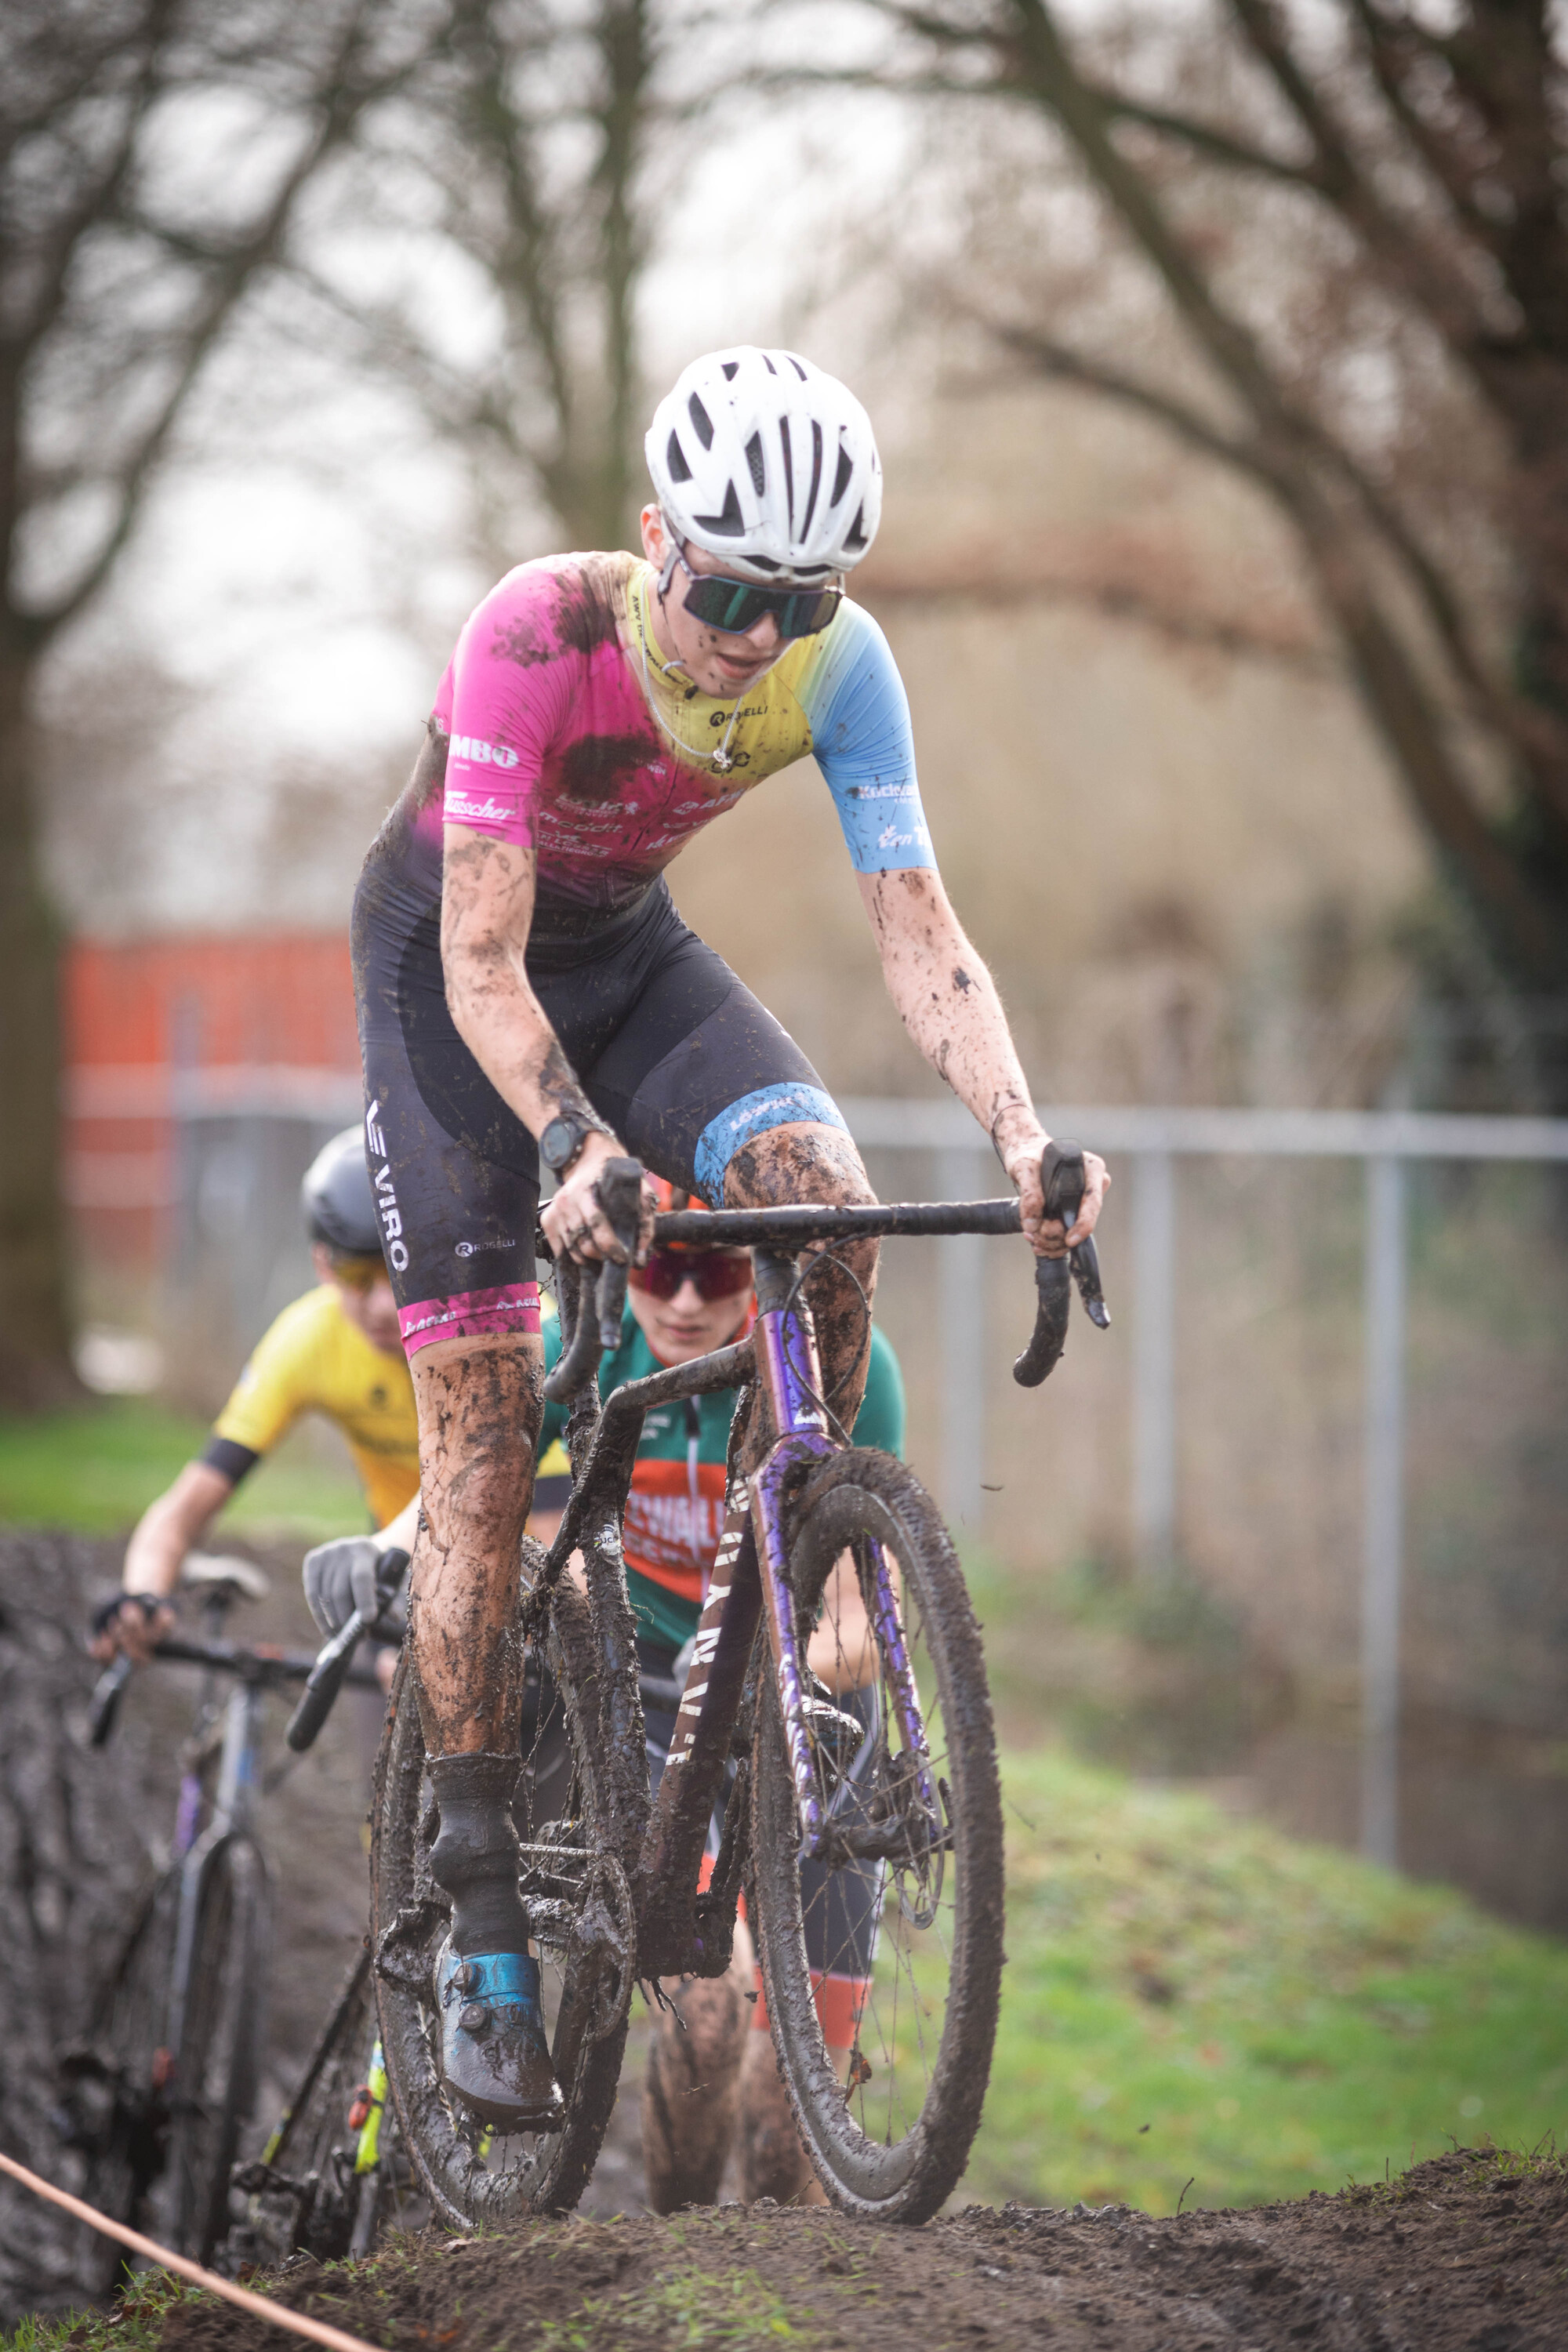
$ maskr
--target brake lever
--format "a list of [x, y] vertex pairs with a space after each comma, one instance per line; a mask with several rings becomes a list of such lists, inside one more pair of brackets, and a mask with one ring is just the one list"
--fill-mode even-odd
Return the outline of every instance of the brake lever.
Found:
[[[1037, 1386], [1049, 1375], [1066, 1347], [1072, 1286], [1076, 1283], [1087, 1314], [1098, 1328], [1108, 1328], [1110, 1318], [1101, 1287], [1098, 1254], [1091, 1235], [1061, 1258], [1036, 1257], [1035, 1265], [1037, 1302], [1036, 1328], [1028, 1344], [1015, 1361], [1014, 1378], [1021, 1386]], [[1066, 1232], [1077, 1219], [1087, 1181], [1083, 1148], [1066, 1140], [1048, 1143], [1041, 1163], [1046, 1217], [1060, 1223]]]
[[[596, 1371], [600, 1355], [619, 1345], [626, 1287], [627, 1265], [606, 1259], [589, 1290], [589, 1269], [577, 1268], [576, 1317], [569, 1346], [545, 1381], [544, 1394], [550, 1402], [568, 1402]], [[638, 1161], [624, 1157], [605, 1161], [595, 1184], [599, 1204], [627, 1253], [635, 1252], [640, 1230], [642, 1169]]]

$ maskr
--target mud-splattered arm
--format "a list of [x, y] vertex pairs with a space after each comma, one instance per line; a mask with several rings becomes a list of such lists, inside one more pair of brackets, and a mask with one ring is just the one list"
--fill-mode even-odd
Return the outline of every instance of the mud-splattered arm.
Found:
[[537, 863], [535, 851], [449, 823], [445, 829], [441, 940], [446, 994], [454, 1024], [498, 1092], [537, 1138], [555, 1117], [569, 1111], [593, 1127], [603, 1125], [584, 1095], [527, 977], [524, 957], [532, 918]]
[[[569, 1115], [594, 1129], [543, 1214], [550, 1244], [584, 1260], [626, 1255], [597, 1202], [595, 1182], [604, 1160], [621, 1156], [625, 1149], [593, 1109], [527, 977], [524, 957], [532, 919], [537, 872], [536, 851], [456, 824], [446, 824], [441, 936], [446, 995], [454, 1025], [497, 1091], [537, 1139], [554, 1118]], [[650, 1213], [645, 1215], [644, 1248], [651, 1230]]]
[[921, 1052], [983, 1127], [1019, 1192], [1026, 1231], [1036, 1251], [1055, 1256], [1092, 1231], [1110, 1178], [1102, 1160], [1087, 1153], [1088, 1184], [1079, 1219], [1068, 1234], [1042, 1223], [1041, 1158], [1048, 1139], [1037, 1120], [994, 982], [965, 935], [933, 866], [858, 874], [857, 879], [879, 950], [887, 986], [907, 1029]]

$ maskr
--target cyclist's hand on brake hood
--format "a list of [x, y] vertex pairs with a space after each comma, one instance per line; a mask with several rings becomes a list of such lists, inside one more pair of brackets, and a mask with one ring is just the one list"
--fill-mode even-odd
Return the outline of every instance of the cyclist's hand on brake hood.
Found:
[[[541, 1223], [552, 1252], [572, 1256], [580, 1263], [626, 1262], [627, 1255], [598, 1201], [597, 1180], [606, 1161], [626, 1158], [625, 1149], [614, 1136], [596, 1130], [589, 1133], [553, 1195], [542, 1211]], [[645, 1176], [642, 1192], [640, 1228], [635, 1260], [641, 1264], [651, 1244], [655, 1203], [652, 1181]]]
[[100, 1663], [108, 1663], [122, 1652], [136, 1666], [148, 1664], [155, 1643], [173, 1630], [177, 1621], [174, 1608], [164, 1595], [121, 1591], [101, 1604], [92, 1616], [89, 1654]]
[[1065, 1234], [1059, 1221], [1045, 1221], [1041, 1163], [1048, 1138], [1032, 1120], [1029, 1132], [1009, 1138], [1002, 1150], [1003, 1164], [1019, 1194], [1024, 1233], [1037, 1255], [1059, 1257], [1086, 1239], [1093, 1230], [1112, 1178], [1102, 1158], [1090, 1150], [1084, 1153], [1086, 1184], [1078, 1217]]
[[[357, 1608], [366, 1623], [375, 1621], [378, 1608], [377, 1567], [388, 1547], [381, 1537], [363, 1536], [339, 1538], [320, 1545], [305, 1556], [302, 1571], [305, 1597], [318, 1628], [326, 1639], [335, 1635]], [[389, 1632], [401, 1629], [406, 1614], [406, 1587], [382, 1614], [382, 1623]]]

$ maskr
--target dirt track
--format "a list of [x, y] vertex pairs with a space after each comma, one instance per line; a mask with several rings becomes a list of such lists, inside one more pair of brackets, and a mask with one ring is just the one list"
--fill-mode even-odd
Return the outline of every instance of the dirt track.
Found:
[[[385, 2347], [441, 2346], [458, 2351], [676, 2352], [676, 2347], [775, 2344], [792, 2339], [836, 2352], [943, 2352], [943, 2347], [1118, 2347], [1118, 2352], [1180, 2352], [1309, 2345], [1329, 2352], [1554, 2352], [1568, 2342], [1568, 2177], [1558, 2163], [1523, 2179], [1493, 2156], [1465, 2152], [1420, 2167], [1388, 2191], [1361, 2189], [1295, 2204], [1156, 2221], [1118, 2207], [1093, 2213], [978, 2209], [913, 2232], [855, 2224], [829, 2213], [725, 2207], [675, 2218], [542, 2223], [468, 2242], [405, 2241], [355, 2271], [303, 2265], [279, 2289], [287, 2301]], [[280, 2335], [235, 2312], [186, 2303], [169, 2313], [161, 2341], [166, 2352], [279, 2352]]]
[[[295, 2270], [280, 2292], [384, 2347], [450, 2346], [453, 2352], [645, 2352], [789, 2341], [878, 2352], [985, 2344], [1196, 2347], [1318, 2346], [1363, 2352], [1524, 2352], [1568, 2345], [1568, 2165], [1550, 2162], [1526, 2178], [1491, 2154], [1459, 2154], [1420, 2168], [1399, 2184], [1282, 2206], [1155, 2221], [1131, 2211], [971, 2210], [913, 2233], [868, 2228], [829, 2214], [728, 2206], [660, 2223], [639, 2212], [636, 2059], [631, 2056], [611, 2139], [579, 2219], [469, 2241], [404, 2240], [357, 2271]], [[111, 1934], [139, 1870], [141, 1836], [167, 1818], [170, 1755], [189, 1697], [148, 1678], [109, 1759], [82, 1750], [79, 1706], [91, 1675], [69, 1632], [110, 1563], [107, 1546], [0, 1538], [0, 1856], [11, 1896], [0, 1917], [1, 2133], [15, 2153], [72, 2185], [70, 2160], [47, 2147], [51, 2043], [76, 2023], [81, 2000], [71, 1966]], [[360, 1837], [366, 1731], [345, 1717], [271, 1801], [268, 1841], [284, 1860], [266, 2121], [308, 2042], [358, 1929], [364, 1869]], [[74, 2237], [8, 2192], [0, 2199], [0, 2326], [25, 2309], [69, 2307]], [[171, 2352], [278, 2352], [287, 2338], [231, 2311], [187, 2302], [169, 2310], [162, 2338]], [[299, 1640], [297, 1588], [280, 1577], [275, 1599], [244, 1631]]]

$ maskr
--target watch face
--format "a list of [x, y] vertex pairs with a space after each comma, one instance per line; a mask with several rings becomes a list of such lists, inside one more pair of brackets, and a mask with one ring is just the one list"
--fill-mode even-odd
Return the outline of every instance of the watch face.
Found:
[[583, 1139], [583, 1132], [576, 1122], [558, 1116], [547, 1125], [540, 1139], [541, 1154], [547, 1165], [557, 1172], [571, 1160]]

